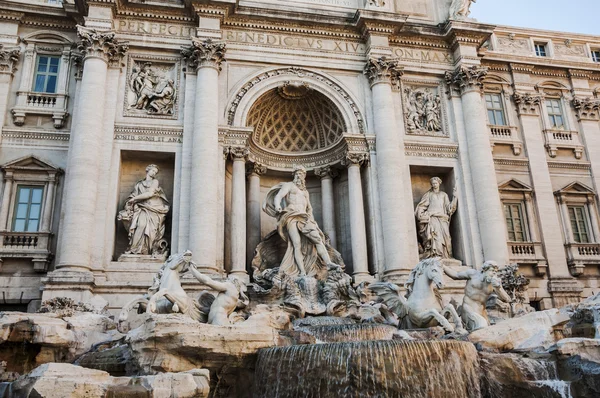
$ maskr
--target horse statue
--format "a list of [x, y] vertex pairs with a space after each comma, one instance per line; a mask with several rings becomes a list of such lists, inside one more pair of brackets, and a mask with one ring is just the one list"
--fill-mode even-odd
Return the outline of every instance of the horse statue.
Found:
[[[374, 283], [368, 286], [399, 319], [398, 327], [402, 329], [423, 328], [438, 326], [443, 327], [447, 333], [458, 332], [464, 332], [462, 321], [452, 305], [443, 306], [442, 299], [438, 289], [442, 288], [444, 284], [442, 264], [440, 258], [431, 258], [420, 261], [411, 272], [405, 286], [407, 290], [406, 297], [403, 297], [398, 286], [388, 282], [380, 282]], [[448, 315], [452, 318], [454, 326], [447, 320]]]

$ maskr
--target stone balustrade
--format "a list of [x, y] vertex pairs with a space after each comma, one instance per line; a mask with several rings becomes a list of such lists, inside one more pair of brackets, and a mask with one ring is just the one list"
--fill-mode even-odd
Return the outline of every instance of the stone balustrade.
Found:
[[511, 263], [526, 264], [533, 264], [538, 275], [544, 275], [546, 272], [547, 264], [543, 249], [541, 242], [509, 242], [507, 244], [509, 248], [509, 259]]
[[579, 276], [583, 274], [586, 265], [596, 265], [600, 264], [600, 243], [569, 243], [565, 245], [567, 255], [569, 268], [573, 276]]
[[0, 231], [0, 259], [11, 258], [17, 258], [32, 259], [35, 272], [46, 272], [48, 263], [52, 256], [50, 249], [52, 234], [48, 232], [22, 232]]
[[570, 149], [574, 152], [576, 159], [581, 159], [583, 152], [583, 145], [580, 139], [579, 134], [577, 131], [554, 129], [546, 129], [544, 132], [546, 147], [550, 157], [556, 157], [558, 149]]
[[22, 126], [25, 122], [25, 118], [29, 115], [48, 115], [52, 117], [54, 121], [54, 128], [63, 128], [65, 120], [68, 115], [67, 109], [68, 101], [68, 95], [64, 94], [56, 94], [18, 91], [17, 96], [16, 106], [12, 108], [13, 120], [17, 126]]
[[511, 126], [506, 126], [488, 125], [490, 133], [490, 140], [492, 143], [492, 145], [500, 144], [504, 144], [511, 145], [514, 155], [516, 156], [520, 155], [522, 150], [523, 144], [521, 140], [518, 136], [517, 127]]

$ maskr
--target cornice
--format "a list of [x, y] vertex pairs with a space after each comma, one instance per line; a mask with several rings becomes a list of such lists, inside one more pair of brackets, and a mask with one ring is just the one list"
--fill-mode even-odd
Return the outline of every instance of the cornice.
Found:
[[405, 141], [405, 156], [423, 157], [444, 158], [452, 158], [450, 159], [458, 158], [459, 149], [457, 144], [435, 144], [420, 142], [415, 142]]
[[494, 157], [494, 164], [498, 165], [499, 166], [511, 166], [528, 168], [529, 166], [529, 160], [527, 159], [503, 158], [505, 157]]
[[590, 170], [592, 165], [588, 162], [576, 162], [554, 161], [548, 161], [547, 163], [549, 168], [560, 169], [565, 169], [586, 170]]
[[254, 21], [250, 19], [238, 17], [227, 18], [223, 23], [223, 28], [239, 28], [255, 30], [263, 30], [306, 35], [311, 36], [321, 36], [341, 38], [353, 40], [360, 40], [362, 37], [355, 29], [338, 27], [324, 27], [313, 25], [290, 25], [289, 23], [273, 21], [266, 22], [262, 21]]

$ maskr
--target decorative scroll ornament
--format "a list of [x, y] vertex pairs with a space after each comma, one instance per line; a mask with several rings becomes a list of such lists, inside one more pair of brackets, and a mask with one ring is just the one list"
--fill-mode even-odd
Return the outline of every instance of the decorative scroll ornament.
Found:
[[121, 59], [128, 50], [128, 43], [120, 43], [116, 38], [115, 32], [99, 32], [94, 29], [87, 28], [83, 26], [78, 25], [76, 30], [81, 41], [78, 45], [78, 49], [82, 52], [85, 58], [91, 57], [95, 57], [103, 59], [108, 62], [112, 62]]
[[230, 147], [228, 152], [232, 159], [235, 160], [245, 160], [249, 153], [249, 149], [246, 147]]
[[18, 62], [20, 54], [20, 48], [8, 49], [4, 49], [3, 44], [0, 44], [0, 73], [6, 73], [13, 74], [16, 70], [16, 65]]
[[322, 179], [327, 178], [332, 178], [330, 179], [336, 178], [339, 174], [338, 170], [330, 166], [326, 166], [324, 167], [316, 168], [314, 171], [316, 175]]
[[260, 163], [256, 162], [251, 162], [253, 163], [248, 163], [246, 167], [246, 171], [248, 176], [255, 174], [259, 176], [264, 175], [268, 171], [267, 167]]
[[182, 47], [181, 52], [183, 58], [187, 60], [189, 67], [197, 70], [202, 67], [211, 67], [221, 71], [223, 62], [225, 62], [226, 44], [223, 42], [216, 42], [211, 39], [209, 39], [202, 41], [198, 39], [192, 38], [192, 45], [189, 47]]
[[463, 93], [473, 90], [481, 90], [483, 87], [483, 80], [488, 72], [488, 68], [475, 65], [473, 66], [461, 66], [453, 72], [446, 72], [445, 77], [448, 86], [456, 88]]
[[600, 120], [600, 100], [596, 99], [588, 98], [581, 98], [575, 97], [573, 100], [573, 105], [576, 111], [577, 116], [579, 121], [585, 120], [596, 121]]
[[348, 152], [342, 162], [342, 164], [348, 167], [350, 167], [356, 165], [360, 166], [368, 162], [369, 160], [369, 154], [365, 152]]
[[534, 115], [534, 116], [539, 114], [539, 108], [541, 101], [541, 96], [537, 95], [533, 95], [528, 93], [523, 93], [515, 92], [513, 96], [514, 100], [517, 105], [517, 110], [520, 115]]
[[378, 58], [370, 58], [367, 62], [364, 73], [368, 78], [372, 86], [378, 83], [389, 83], [395, 86], [399, 86], [400, 79], [403, 74], [403, 69], [398, 65], [399, 63], [398, 59], [383, 56]]

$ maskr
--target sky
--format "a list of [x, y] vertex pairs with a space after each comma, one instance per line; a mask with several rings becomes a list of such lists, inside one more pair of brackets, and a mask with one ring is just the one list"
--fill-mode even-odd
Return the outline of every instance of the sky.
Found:
[[471, 17], [476, 19], [480, 22], [485, 23], [556, 31], [600, 35], [600, 0], [478, 0], [471, 7]]

